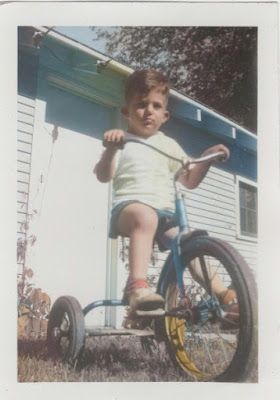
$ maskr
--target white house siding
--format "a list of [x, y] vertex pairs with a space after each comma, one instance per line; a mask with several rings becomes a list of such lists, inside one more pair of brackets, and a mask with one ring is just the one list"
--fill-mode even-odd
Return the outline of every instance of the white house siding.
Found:
[[[240, 252], [255, 273], [257, 264], [257, 242], [237, 238], [238, 227], [236, 193], [236, 189], [235, 178], [233, 174], [226, 172], [212, 166], [200, 186], [193, 190], [182, 189], [185, 196], [185, 201], [190, 228], [191, 230], [200, 229], [207, 230], [210, 236], [219, 238], [224, 240], [230, 244]], [[168, 252], [158, 254], [159, 265], [162, 265], [168, 254]], [[151, 274], [156, 274], [158, 267], [150, 267]]]
[[[19, 95], [18, 94], [17, 103], [18, 118], [17, 129], [17, 232], [18, 240], [25, 241], [26, 239], [26, 224], [28, 221], [28, 210], [29, 188], [30, 181], [31, 159], [32, 146], [33, 132], [34, 118], [35, 100]], [[23, 261], [21, 258], [18, 262], [18, 274], [21, 275], [23, 268]]]
[[189, 221], [191, 229], [206, 229], [211, 236], [220, 238], [226, 241], [238, 250], [243, 256], [254, 271], [256, 271], [257, 257], [257, 244], [248, 240], [238, 239], [237, 235], [238, 229], [236, 193], [236, 188], [234, 175], [212, 166], [209, 172], [201, 184], [194, 190], [185, 190], [186, 194], [186, 202]]
[[[83, 308], [93, 301], [106, 298], [106, 275], [108, 267], [107, 242], [107, 230], [109, 187], [97, 181], [92, 169], [99, 159], [102, 151], [102, 145], [101, 141], [93, 137], [45, 122], [46, 108], [46, 102], [36, 99], [33, 142], [32, 149], [32, 164], [28, 204], [28, 211], [30, 215], [35, 210], [34, 218], [29, 221], [28, 238], [32, 236], [37, 239], [33, 246], [28, 246], [26, 254], [26, 265], [34, 271], [34, 285], [49, 295], [53, 304], [56, 299], [63, 295], [71, 295], [77, 298]], [[104, 325], [105, 311], [104, 307], [96, 310], [86, 317], [87, 324], [94, 325]], [[111, 112], [109, 108], [108, 119]]]

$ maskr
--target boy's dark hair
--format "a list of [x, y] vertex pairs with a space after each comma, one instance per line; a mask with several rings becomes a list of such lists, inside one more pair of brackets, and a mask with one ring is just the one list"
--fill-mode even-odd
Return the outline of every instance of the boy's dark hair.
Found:
[[160, 72], [152, 69], [142, 69], [144, 70], [135, 71], [127, 78], [125, 90], [125, 99], [128, 103], [136, 92], [142, 95], [146, 95], [153, 89], [157, 87], [161, 87], [161, 92], [167, 99], [169, 94], [170, 88], [170, 83], [169, 78]]

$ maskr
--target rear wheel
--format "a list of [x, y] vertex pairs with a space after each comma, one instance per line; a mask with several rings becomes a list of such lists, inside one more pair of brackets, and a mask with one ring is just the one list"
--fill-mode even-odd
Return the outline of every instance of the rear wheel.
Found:
[[[184, 294], [179, 293], [176, 283], [174, 268], [161, 285], [161, 293], [165, 298], [166, 315], [163, 328], [165, 341], [173, 361], [181, 370], [191, 375], [195, 380], [204, 381], [222, 381], [230, 382], [245, 381], [250, 373], [257, 358], [257, 295], [253, 275], [244, 259], [233, 248], [223, 241], [205, 236], [199, 236], [187, 241], [182, 247]], [[236, 293], [236, 298], [229, 306], [216, 296], [212, 289], [213, 280], [217, 279], [217, 275], [226, 288], [226, 292]], [[203, 272], [204, 282], [201, 286], [191, 275], [188, 265], [198, 268]]]
[[79, 303], [74, 297], [68, 296], [64, 296], [57, 299], [52, 308], [49, 317], [47, 337], [48, 354], [53, 358], [61, 358], [65, 361], [72, 363], [76, 360], [83, 345], [85, 337], [85, 325], [83, 312]]

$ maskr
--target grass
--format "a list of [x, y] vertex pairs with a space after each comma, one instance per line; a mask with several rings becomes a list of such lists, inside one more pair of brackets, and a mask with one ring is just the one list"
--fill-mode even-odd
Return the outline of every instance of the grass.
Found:
[[[174, 367], [166, 351], [164, 343], [156, 344], [156, 346], [148, 351], [144, 351], [141, 345], [139, 338], [130, 336], [126, 337], [102, 337], [88, 338], [86, 342], [86, 347], [79, 361], [74, 368], [60, 361], [54, 362], [47, 357], [46, 340], [19, 340], [18, 345], [18, 381], [21, 382], [186, 382], [193, 381], [193, 379], [185, 375], [180, 374]], [[252, 372], [250, 377], [246, 382], [257, 382], [257, 366]]]
[[166, 351], [163, 343], [153, 349], [152, 354], [143, 350], [139, 339], [134, 337], [99, 337], [88, 339], [85, 350], [76, 368], [71, 367], [61, 362], [54, 362], [47, 358], [45, 341], [19, 341], [18, 346], [18, 381], [21, 382], [131, 382], [171, 382], [186, 381], [186, 377], [181, 377], [173, 366]]

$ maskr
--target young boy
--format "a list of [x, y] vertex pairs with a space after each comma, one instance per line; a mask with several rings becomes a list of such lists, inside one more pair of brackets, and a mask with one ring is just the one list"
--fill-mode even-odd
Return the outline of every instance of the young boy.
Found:
[[[170, 118], [167, 108], [170, 85], [168, 78], [155, 70], [141, 70], [134, 73], [127, 78], [125, 94], [125, 104], [121, 111], [128, 121], [128, 131], [115, 129], [105, 132], [103, 144], [106, 148], [94, 170], [99, 181], [108, 182], [113, 179], [114, 198], [112, 212], [110, 237], [125, 236], [130, 238], [129, 255], [129, 266], [130, 272], [125, 291], [125, 298], [130, 307], [131, 312], [137, 310], [152, 310], [163, 307], [164, 299], [149, 288], [147, 281], [147, 268], [151, 255], [154, 239], [157, 234], [167, 230], [167, 237], [175, 237], [177, 230], [172, 222], [172, 204], [170, 194], [170, 174], [174, 174], [180, 167], [180, 163], [165, 157], [147, 146], [132, 142], [122, 145], [124, 139], [135, 138], [151, 145], [177, 158], [182, 159], [188, 157], [182, 148], [172, 139], [164, 135], [159, 129]], [[197, 187], [204, 177], [213, 161], [207, 161], [197, 164], [179, 179], [180, 183], [190, 190]], [[218, 297], [223, 298], [228, 297], [228, 303], [235, 297], [235, 293], [226, 289], [218, 277], [212, 281], [212, 287]], [[229, 156], [229, 151], [224, 145], [220, 144], [206, 150], [202, 155], [203, 156], [223, 150], [225, 161]], [[193, 266], [191, 271], [197, 281], [203, 283], [203, 277], [201, 271]]]

